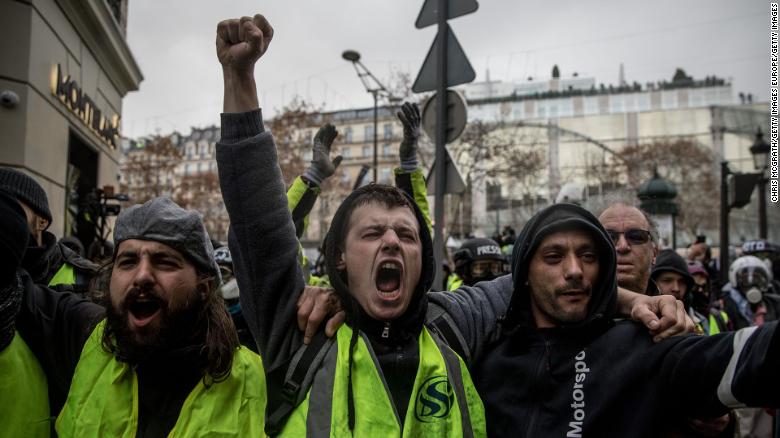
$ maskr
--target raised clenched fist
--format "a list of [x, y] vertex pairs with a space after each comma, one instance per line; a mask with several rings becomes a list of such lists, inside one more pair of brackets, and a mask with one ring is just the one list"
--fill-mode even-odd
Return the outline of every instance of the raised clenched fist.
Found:
[[243, 17], [239, 19], [222, 20], [218, 25], [217, 30], [216, 46], [218, 58], [223, 67], [238, 71], [252, 70], [256, 61], [265, 53], [273, 37], [273, 29], [269, 23], [263, 15], [258, 14], [253, 17]]

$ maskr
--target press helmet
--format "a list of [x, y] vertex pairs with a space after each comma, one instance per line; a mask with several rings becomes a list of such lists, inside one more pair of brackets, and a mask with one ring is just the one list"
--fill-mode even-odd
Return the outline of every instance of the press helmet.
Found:
[[455, 266], [455, 271], [467, 285], [471, 285], [479, 281], [489, 280], [508, 273], [506, 258], [498, 244], [494, 240], [485, 238], [473, 238], [464, 242], [458, 250], [454, 253], [453, 258]]

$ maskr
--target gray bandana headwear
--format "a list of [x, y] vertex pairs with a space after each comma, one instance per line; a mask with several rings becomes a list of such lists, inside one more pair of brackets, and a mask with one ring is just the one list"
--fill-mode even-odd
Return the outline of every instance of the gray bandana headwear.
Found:
[[121, 242], [130, 239], [135, 239], [160, 242], [177, 250], [195, 265], [196, 269], [200, 272], [212, 275], [221, 283], [220, 272], [214, 258], [214, 249], [199, 213], [183, 209], [168, 198], [160, 197], [149, 200], [141, 205], [135, 205], [122, 211], [116, 221], [114, 232], [115, 249], [119, 248]]

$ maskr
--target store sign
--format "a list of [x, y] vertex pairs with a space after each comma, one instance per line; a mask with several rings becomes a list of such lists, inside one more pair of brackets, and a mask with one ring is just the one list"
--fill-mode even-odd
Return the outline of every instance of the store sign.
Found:
[[116, 149], [120, 140], [120, 118], [116, 113], [109, 118], [97, 107], [92, 99], [81, 89], [76, 81], [62, 71], [62, 67], [58, 64], [53, 67], [51, 77], [51, 92], [59, 100], [112, 149]]

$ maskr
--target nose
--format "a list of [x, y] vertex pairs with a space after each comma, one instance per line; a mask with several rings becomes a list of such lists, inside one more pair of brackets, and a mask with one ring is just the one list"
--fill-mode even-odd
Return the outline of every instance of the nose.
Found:
[[389, 251], [393, 252], [399, 250], [400, 246], [400, 240], [398, 236], [394, 230], [388, 229], [384, 234], [382, 238], [382, 245], [383, 243], [382, 250], [385, 251]]
[[566, 279], [581, 280], [583, 276], [582, 264], [579, 258], [574, 254], [569, 254], [564, 260], [564, 274]]
[[615, 243], [615, 248], [617, 253], [626, 253], [630, 252], [631, 248], [628, 242], [625, 237], [625, 234], [621, 233], [618, 238], [618, 239]]
[[135, 287], [140, 288], [154, 283], [154, 273], [152, 265], [149, 260], [145, 257], [141, 257], [136, 267], [133, 279], [133, 283]]

